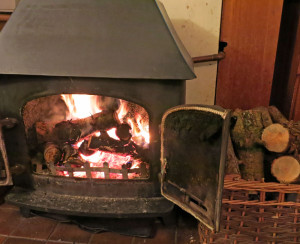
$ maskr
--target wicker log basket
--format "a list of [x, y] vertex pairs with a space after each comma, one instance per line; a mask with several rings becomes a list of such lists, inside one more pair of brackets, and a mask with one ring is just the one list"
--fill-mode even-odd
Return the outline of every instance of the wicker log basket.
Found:
[[[220, 232], [216, 233], [209, 230], [203, 225], [199, 224], [200, 243], [238, 243], [268, 243], [273, 244], [282, 243], [289, 244], [300, 243], [300, 204], [299, 199], [300, 189], [300, 185], [293, 184], [267, 183], [255, 181], [246, 181], [241, 179], [236, 181], [225, 179], [222, 204], [222, 212]], [[267, 200], [269, 199], [277, 199], [275, 200]]]

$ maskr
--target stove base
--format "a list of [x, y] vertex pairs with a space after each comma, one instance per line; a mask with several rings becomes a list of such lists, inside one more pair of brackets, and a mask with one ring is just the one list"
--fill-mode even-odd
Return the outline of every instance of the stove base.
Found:
[[171, 212], [174, 204], [162, 197], [144, 198], [115, 198], [93, 197], [88, 197], [65, 195], [50, 193], [39, 190], [32, 191], [24, 190], [24, 188], [14, 187], [6, 197], [5, 200], [9, 203], [31, 210], [68, 215], [79, 216], [124, 218], [141, 217], [156, 217], [165, 215]]

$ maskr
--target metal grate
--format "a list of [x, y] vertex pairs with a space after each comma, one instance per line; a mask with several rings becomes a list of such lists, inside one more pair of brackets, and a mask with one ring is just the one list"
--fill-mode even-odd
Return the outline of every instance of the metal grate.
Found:
[[[140, 168], [128, 169], [124, 163], [121, 169], [110, 168], [108, 163], [106, 162], [103, 163], [103, 167], [91, 167], [89, 162], [85, 162], [82, 167], [72, 167], [70, 163], [67, 163], [61, 166], [57, 166], [53, 163], [49, 163], [48, 167], [50, 170], [50, 174], [52, 175], [68, 177], [77, 178], [83, 178], [94, 179], [98, 178], [103, 179], [115, 179], [116, 174], [119, 175], [118, 179], [126, 179], [124, 180], [133, 179], [148, 179], [149, 177], [148, 171], [147, 164], [143, 162], [138, 166]], [[45, 174], [45, 170], [37, 166], [35, 172]], [[103, 173], [103, 177], [97, 177], [93, 172]], [[75, 173], [85, 173], [85, 177], [79, 176]], [[63, 175], [66, 171], [68, 175]], [[132, 177], [129, 177], [131, 173]]]

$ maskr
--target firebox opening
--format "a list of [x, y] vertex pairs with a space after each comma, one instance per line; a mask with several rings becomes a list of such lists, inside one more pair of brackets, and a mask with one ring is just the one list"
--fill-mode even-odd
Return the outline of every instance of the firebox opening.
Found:
[[39, 174], [67, 177], [98, 179], [149, 179], [149, 157], [148, 155], [150, 139], [149, 130], [149, 116], [146, 110], [142, 107], [136, 104], [120, 99], [106, 96], [75, 94], [63, 94], [38, 98], [28, 102], [23, 109], [23, 119], [30, 152], [33, 172]]

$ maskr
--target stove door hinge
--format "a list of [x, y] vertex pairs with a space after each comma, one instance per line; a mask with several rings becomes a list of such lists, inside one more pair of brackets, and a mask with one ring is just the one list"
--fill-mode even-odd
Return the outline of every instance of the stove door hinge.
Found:
[[[6, 118], [1, 120], [0, 121], [0, 151], [3, 159], [4, 165], [4, 170], [2, 171], [1, 169], [0, 179], [0, 186], [6, 186], [13, 185], [11, 172], [10, 171], [9, 167], [9, 163], [5, 145], [3, 132], [3, 128], [12, 128], [17, 124], [17, 120], [13, 118]], [[0, 170], [2, 167], [0, 164]]]

